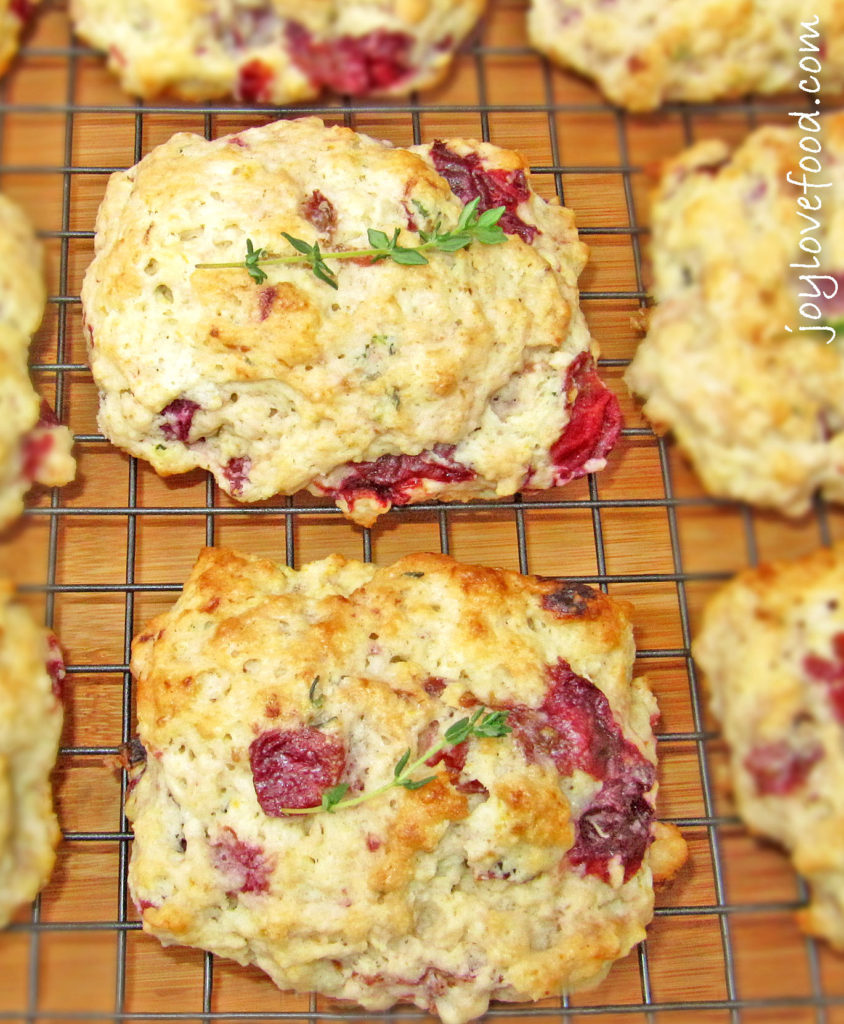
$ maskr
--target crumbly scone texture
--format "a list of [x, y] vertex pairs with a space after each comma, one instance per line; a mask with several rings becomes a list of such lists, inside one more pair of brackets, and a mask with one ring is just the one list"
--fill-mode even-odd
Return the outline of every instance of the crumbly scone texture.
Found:
[[799, 0], [616, 0], [532, 0], [528, 18], [529, 38], [534, 46], [557, 63], [594, 80], [609, 100], [634, 111], [651, 111], [667, 101], [699, 102], [739, 97], [752, 92], [766, 94], [797, 90], [799, 81], [807, 77], [797, 64], [805, 54], [821, 61], [824, 93], [831, 94], [844, 88], [844, 9], [839, 0], [820, 0], [809, 7]]
[[0, 927], [4, 927], [18, 906], [34, 898], [51, 873], [60, 832], [53, 808], [50, 774], [55, 762], [62, 725], [63, 715], [59, 691], [64, 672], [57, 642], [49, 631], [36, 625], [26, 610], [12, 600], [12, 587], [6, 580], [0, 580]]
[[0, 195], [0, 408], [3, 412], [0, 422], [0, 529], [12, 521], [22, 510], [24, 495], [34, 481], [53, 487], [67, 483], [75, 474], [75, 463], [70, 453], [72, 441], [69, 431], [57, 424], [33, 388], [28, 373], [27, 362], [30, 337], [40, 324], [46, 298], [42, 269], [42, 253], [32, 228], [23, 211], [8, 198]]
[[[307, 488], [333, 497], [354, 520], [368, 524], [393, 505], [437, 497], [463, 499], [509, 495], [521, 488], [544, 489], [601, 467], [621, 424], [615, 397], [597, 379], [594, 347], [578, 304], [577, 279], [587, 257], [569, 210], [543, 200], [529, 186], [526, 161], [518, 154], [488, 144], [456, 139], [403, 150], [313, 118], [274, 123], [210, 141], [179, 133], [129, 170], [112, 175], [96, 222], [95, 257], [85, 276], [82, 294], [91, 365], [100, 394], [99, 427], [117, 446], [152, 463], [163, 476], [204, 466], [228, 493], [245, 502]], [[316, 278], [307, 266], [266, 265], [267, 280], [258, 286], [243, 269], [196, 269], [199, 264], [244, 260], [247, 239], [273, 252], [292, 252], [281, 232], [331, 251], [368, 248], [367, 229], [401, 230], [400, 245], [419, 245], [421, 231], [454, 228], [465, 201], [462, 196], [483, 192], [487, 205], [505, 205], [506, 242], [431, 255], [426, 266], [402, 266], [390, 261], [335, 261], [338, 291]]]
[[41, 0], [26, 0], [22, 3], [11, 0], [0, 0], [0, 75], [4, 72], [16, 53], [18, 48], [20, 35], [26, 21]]
[[42, 270], [42, 252], [32, 227], [24, 211], [8, 197], [0, 195], [0, 323], [28, 338], [35, 332], [40, 324], [46, 299]]
[[811, 904], [798, 915], [803, 928], [844, 951], [844, 544], [789, 562], [779, 562], [740, 573], [708, 602], [692, 652], [705, 672], [713, 711], [719, 719], [730, 751], [731, 774], [738, 811], [752, 830], [783, 845], [790, 853], [795, 867], [811, 886]]
[[[147, 759], [134, 770], [127, 810], [135, 833], [129, 879], [145, 928], [163, 942], [195, 945], [264, 969], [279, 986], [356, 1001], [371, 1011], [409, 1000], [455, 1024], [483, 1014], [490, 999], [532, 1000], [593, 984], [642, 937], [652, 913], [652, 859], [666, 876], [685, 858], [685, 844], [677, 831], [653, 821], [656, 703], [644, 680], [631, 678], [634, 648], [627, 608], [588, 587], [456, 563], [443, 555], [412, 555], [385, 569], [333, 556], [295, 571], [267, 560], [219, 549], [205, 549], [174, 608], [149, 623], [133, 644], [132, 667], [138, 682], [138, 734]], [[509, 710], [510, 736], [470, 740], [419, 772], [434, 779], [417, 790], [395, 788], [352, 808], [296, 816], [283, 813], [301, 785], [347, 783], [352, 797], [389, 783], [405, 751], [416, 759], [451, 725], [481, 707]], [[319, 803], [318, 793], [292, 806]], [[267, 805], [268, 786], [279, 799]]]
[[[844, 350], [817, 318], [821, 313], [833, 319], [833, 305], [844, 299], [844, 240], [841, 229], [844, 216], [844, 116], [808, 119], [805, 135], [823, 147], [823, 174], [807, 176], [809, 181], [827, 183], [822, 189], [807, 189], [807, 204], [821, 203], [817, 210], [799, 207], [803, 192], [787, 184], [786, 175], [802, 181], [800, 131], [770, 126], [756, 131], [731, 155], [720, 141], [700, 142], [667, 165], [654, 198], [652, 248], [656, 306], [650, 316], [648, 330], [625, 377], [630, 389], [644, 399], [643, 412], [659, 431], [671, 429], [709, 492], [798, 515], [805, 513], [817, 488], [830, 500], [844, 500]], [[801, 315], [797, 303], [807, 303], [808, 317]]]
[[308, 0], [307, 4], [290, 0], [71, 0], [70, 9], [76, 33], [108, 55], [109, 66], [127, 91], [146, 98], [166, 93], [196, 102], [231, 95], [242, 101], [285, 104], [315, 97], [325, 88], [360, 95], [400, 95], [435, 84], [448, 70], [455, 50], [480, 17], [486, 0]]

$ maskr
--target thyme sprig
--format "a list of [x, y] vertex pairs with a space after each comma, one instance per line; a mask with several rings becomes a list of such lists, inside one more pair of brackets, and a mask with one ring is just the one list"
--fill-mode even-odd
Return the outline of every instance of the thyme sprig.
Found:
[[256, 248], [250, 238], [246, 239], [246, 254], [242, 262], [196, 264], [196, 269], [244, 269], [258, 286], [268, 278], [262, 267], [268, 265], [307, 265], [318, 279], [337, 289], [338, 285], [335, 271], [328, 266], [326, 260], [368, 259], [372, 262], [390, 260], [400, 265], [415, 266], [428, 264], [426, 252], [452, 253], [465, 248], [476, 242], [489, 245], [504, 243], [508, 238], [498, 222], [505, 211], [504, 205], [478, 213], [479, 197], [463, 206], [455, 228], [443, 231], [439, 219], [431, 231], [419, 231], [420, 244], [416, 246], [399, 245], [400, 228], [395, 228], [391, 236], [380, 230], [371, 228], [366, 231], [370, 248], [323, 252], [317, 242], [310, 244], [285, 232], [280, 233], [296, 252], [288, 255], [275, 254], [262, 247]]
[[411, 750], [407, 749], [394, 767], [393, 778], [374, 790], [346, 799], [349, 783], [341, 783], [323, 792], [321, 804], [313, 807], [283, 809], [280, 814], [313, 814], [346, 809], [369, 801], [396, 787], [400, 787], [410, 791], [420, 789], [435, 780], [436, 774], [417, 779], [412, 777], [423, 765], [447, 746], [455, 746], [472, 737], [485, 738], [503, 737], [512, 731], [507, 722], [509, 712], [501, 710], [484, 713], [486, 709], [482, 705], [471, 716], [460, 720], [449, 727], [436, 743], [414, 760], [410, 762]]

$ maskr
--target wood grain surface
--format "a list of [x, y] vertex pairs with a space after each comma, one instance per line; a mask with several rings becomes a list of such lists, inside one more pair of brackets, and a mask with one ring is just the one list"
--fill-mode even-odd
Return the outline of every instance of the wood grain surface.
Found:
[[[221, 104], [209, 111], [166, 103], [141, 106], [122, 93], [99, 57], [72, 41], [63, 3], [46, 4], [16, 63], [0, 87], [0, 187], [25, 207], [44, 236], [51, 301], [32, 350], [35, 380], [78, 436], [79, 478], [59, 494], [33, 494], [28, 514], [0, 542], [0, 558], [36, 614], [55, 624], [71, 664], [67, 718], [56, 776], [57, 805], [65, 836], [54, 875], [36, 908], [24, 907], [0, 938], [0, 1021], [219, 1019], [279, 1020], [351, 1013], [320, 998], [280, 993], [261, 973], [187, 949], [165, 949], [141, 932], [123, 883], [130, 845], [121, 811], [121, 779], [109, 755], [132, 730], [131, 688], [125, 677], [128, 641], [147, 619], [170, 604], [201, 546], [209, 541], [301, 564], [334, 551], [387, 564], [409, 551], [447, 549], [465, 561], [604, 582], [611, 594], [634, 602], [640, 659], [662, 705], [660, 815], [679, 822], [691, 846], [690, 862], [676, 881], [661, 891], [648, 942], [594, 991], [539, 1004], [542, 1018], [608, 1024], [844, 1023], [844, 959], [799, 935], [791, 912], [804, 896], [782, 852], [747, 835], [735, 819], [721, 782], [724, 756], [687, 653], [703, 602], [721, 579], [757, 559], [798, 555], [844, 535], [842, 511], [823, 507], [795, 522], [708, 499], [674, 447], [651, 434], [620, 379], [639, 337], [632, 321], [648, 293], [647, 194], [656, 166], [686, 143], [711, 136], [738, 142], [758, 123], [787, 121], [788, 99], [690, 109], [679, 106], [633, 118], [606, 106], [590, 84], [548, 66], [526, 47], [523, 0], [492, 0], [488, 18], [444, 84], [412, 104], [363, 102], [347, 108], [329, 100], [317, 110], [329, 119], [401, 144], [457, 135], [480, 136], [525, 152], [535, 170], [534, 185], [547, 198], [560, 193], [575, 212], [592, 256], [581, 281], [585, 314], [608, 362], [602, 371], [621, 401], [627, 430], [602, 474], [554, 492], [499, 505], [391, 512], [368, 534], [306, 494], [243, 508], [216, 491], [200, 471], [165, 481], [108, 445], [96, 432], [96, 391], [86, 366], [77, 291], [92, 252], [92, 226], [110, 169], [124, 168], [179, 129], [217, 135], [270, 120], [280, 112]], [[496, 1007], [499, 1021], [525, 1020], [524, 1008]]]

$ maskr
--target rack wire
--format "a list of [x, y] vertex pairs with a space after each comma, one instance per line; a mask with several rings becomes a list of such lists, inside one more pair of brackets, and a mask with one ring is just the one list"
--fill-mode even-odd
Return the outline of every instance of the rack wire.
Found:
[[[523, 25], [526, 0], [492, 0], [487, 18], [462, 51], [448, 84], [404, 103], [338, 102], [277, 109], [229, 105], [140, 104], [124, 96], [93, 53], [72, 37], [63, 3], [48, 4], [0, 94], [0, 185], [34, 215], [47, 249], [52, 296], [31, 356], [34, 380], [75, 432], [81, 479], [60, 492], [36, 496], [22, 523], [2, 545], [24, 596], [59, 631], [69, 656], [69, 704], [57, 775], [58, 806], [64, 835], [55, 876], [40, 897], [0, 935], [0, 1021], [299, 1021], [379, 1019], [317, 997], [279, 993], [263, 975], [191, 949], [162, 949], [141, 931], [125, 882], [132, 836], [122, 809], [126, 781], [109, 761], [133, 731], [133, 689], [128, 667], [131, 638], [145, 620], [171, 603], [202, 544], [226, 544], [299, 564], [332, 551], [385, 563], [411, 550], [439, 550], [467, 560], [588, 582], [636, 603], [640, 669], [648, 673], [661, 702], [661, 815], [683, 829], [692, 851], [690, 866], [659, 898], [649, 938], [594, 991], [528, 1006], [493, 1005], [489, 1018], [651, 1023], [844, 1022], [844, 960], [798, 933], [792, 912], [806, 897], [781, 853], [747, 836], [718, 784], [723, 755], [690, 655], [690, 641], [702, 601], [722, 579], [763, 557], [802, 553], [844, 535], [844, 518], [818, 501], [814, 514], [795, 524], [706, 497], [671, 445], [651, 432], [627, 396], [620, 377], [637, 343], [631, 320], [648, 302], [646, 191], [649, 166], [697, 138], [715, 134], [736, 142], [760, 122], [787, 120], [788, 100], [698, 106], [670, 105], [658, 114], [634, 118], [605, 104], [590, 86], [549, 66], [526, 46]], [[583, 307], [603, 351], [602, 372], [621, 399], [627, 423], [606, 471], [558, 491], [466, 506], [433, 504], [394, 510], [372, 530], [353, 527], [322, 502], [299, 495], [245, 507], [231, 502], [199, 471], [165, 484], [148, 467], [114, 451], [95, 427], [96, 397], [85, 358], [77, 292], [92, 249], [94, 215], [109, 172], [127, 167], [176, 130], [196, 130], [209, 138], [274, 118], [313, 114], [403, 144], [467, 134], [526, 151], [538, 190], [573, 207], [594, 259], [581, 281]], [[423, 1019], [425, 1015], [403, 1006], [384, 1016], [391, 1020]]]

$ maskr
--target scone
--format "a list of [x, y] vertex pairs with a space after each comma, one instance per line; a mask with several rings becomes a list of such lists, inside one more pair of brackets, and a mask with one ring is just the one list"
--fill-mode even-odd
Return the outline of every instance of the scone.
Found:
[[324, 88], [354, 95], [400, 95], [437, 83], [447, 71], [455, 51], [481, 15], [486, 0], [308, 0], [304, 3], [287, 0], [70, 0], [70, 12], [77, 34], [92, 45], [108, 53], [109, 66], [129, 92], [147, 98], [166, 93], [197, 102], [231, 95], [244, 102], [285, 104], [318, 96]]
[[844, 544], [792, 562], [782, 562], [743, 572], [714, 596], [706, 607], [701, 629], [692, 651], [705, 672], [714, 712], [720, 720], [729, 749], [735, 797], [739, 812], [752, 830], [782, 844], [790, 853], [795, 867], [811, 885], [811, 905], [799, 915], [802, 927], [811, 934], [822, 936], [844, 952]]
[[135, 835], [128, 880], [146, 930], [165, 943], [186, 943], [262, 968], [280, 987], [315, 991], [377, 1010], [407, 1000], [456, 1024], [485, 1013], [489, 1000], [535, 999], [594, 984], [641, 939], [652, 912], [652, 863], [668, 875], [684, 860], [685, 845], [675, 828], [654, 822], [656, 703], [644, 680], [632, 678], [634, 646], [627, 608], [590, 588], [457, 563], [441, 555], [412, 555], [385, 569], [333, 556], [296, 570], [222, 549], [205, 549], [174, 608], [149, 623], [134, 642], [132, 665], [138, 684], [138, 735], [147, 759], [133, 769], [127, 810]]
[[0, 0], [0, 75], [4, 72], [17, 51], [20, 35], [26, 23], [34, 12], [39, 0]]
[[[652, 248], [655, 306], [646, 334], [625, 377], [631, 390], [644, 398], [643, 412], [659, 431], [671, 429], [709, 492], [798, 515], [806, 512], [817, 487], [832, 501], [844, 499], [844, 350], [820, 317], [832, 313], [823, 293], [834, 298], [844, 280], [844, 115], [826, 119], [821, 134], [804, 133], [824, 148], [823, 174], [806, 176], [811, 183], [826, 182], [824, 188], [795, 189], [787, 180], [802, 181], [800, 131], [768, 126], [755, 132], [731, 155], [719, 141], [701, 142], [668, 164], [654, 198]], [[823, 201], [817, 213], [798, 206], [798, 198], [813, 204], [820, 193]]]
[[[310, 118], [278, 122], [212, 141], [179, 133], [129, 170], [112, 176], [98, 215], [94, 259], [84, 278], [82, 298], [93, 375], [100, 393], [99, 427], [119, 447], [150, 462], [163, 476], [204, 466], [227, 493], [244, 502], [307, 489], [330, 497], [355, 521], [368, 525], [391, 507], [434, 498], [470, 500], [552, 487], [602, 467], [620, 429], [619, 404], [595, 372], [596, 352], [578, 304], [577, 279], [586, 258], [570, 212], [532, 192], [522, 156], [489, 144], [456, 140], [403, 149]], [[499, 245], [475, 241], [458, 251], [430, 252], [424, 266], [363, 258], [329, 260], [337, 289], [306, 265], [263, 264], [260, 284], [243, 267], [248, 245], [300, 258], [283, 233], [324, 255], [367, 250], [373, 232], [405, 249], [422, 244], [423, 233], [454, 232], [466, 204], [476, 198], [479, 212], [503, 208]]]
[[0, 579], [0, 927], [4, 927], [19, 904], [33, 900], [50, 875], [60, 832], [53, 809], [50, 776], [56, 757], [62, 725], [61, 685], [65, 674], [61, 653], [55, 637], [47, 630], [35, 624], [25, 609], [13, 602], [11, 585]]
[[75, 463], [70, 453], [72, 438], [67, 428], [59, 426], [51, 409], [34, 391], [28, 374], [27, 361], [30, 337], [40, 324], [46, 297], [42, 273], [42, 253], [33, 231], [22, 210], [8, 199], [0, 195], [0, 408], [4, 414], [0, 418], [0, 529], [11, 521], [22, 511], [24, 494], [35, 482], [48, 486], [62, 486], [74, 477]]
[[[844, 87], [844, 8], [839, 0], [821, 0], [808, 6], [803, 0], [566, 0], [531, 0], [528, 21], [530, 43], [557, 63], [594, 80], [610, 100], [633, 111], [653, 110], [668, 100], [697, 102], [741, 97], [746, 94], [797, 91], [799, 81], [820, 68], [824, 93], [830, 95]], [[799, 61], [806, 59], [809, 69], [801, 69]]]

